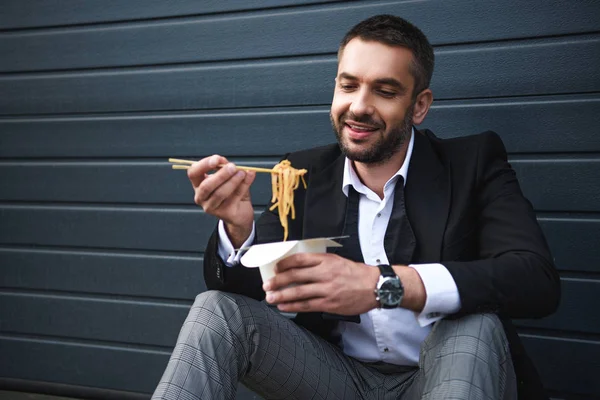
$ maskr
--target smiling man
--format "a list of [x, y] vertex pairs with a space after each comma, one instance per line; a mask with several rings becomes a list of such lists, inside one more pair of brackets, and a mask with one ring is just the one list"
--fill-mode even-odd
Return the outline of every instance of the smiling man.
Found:
[[[210, 176], [206, 173], [229, 161], [217, 155], [200, 160], [187, 173], [195, 190], [195, 203], [221, 220], [206, 249], [203, 274], [209, 291], [198, 296], [182, 329], [169, 364], [155, 392], [153, 399], [234, 399], [238, 381], [268, 399], [536, 399], [545, 397], [539, 379], [509, 319], [542, 317], [555, 311], [560, 297], [559, 278], [531, 206], [523, 196], [500, 138], [491, 132], [448, 140], [439, 139], [430, 132], [413, 128], [425, 119], [434, 97], [429, 87], [434, 65], [433, 49], [421, 31], [401, 18], [381, 14], [361, 22], [344, 37], [338, 53], [338, 69], [330, 116], [338, 144], [286, 155], [296, 168], [307, 168], [308, 188], [295, 191], [296, 219], [289, 222], [289, 239], [348, 235], [334, 254], [295, 254], [278, 262], [276, 277], [263, 284], [257, 270], [240, 266], [238, 247], [283, 240], [283, 232], [277, 214], [266, 210], [255, 224], [249, 190], [255, 176], [252, 172], [237, 172], [231, 163]], [[289, 320], [277, 311], [299, 313]]]

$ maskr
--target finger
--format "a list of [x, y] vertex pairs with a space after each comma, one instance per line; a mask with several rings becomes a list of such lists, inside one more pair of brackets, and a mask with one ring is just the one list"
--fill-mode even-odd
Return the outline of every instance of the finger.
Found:
[[277, 264], [275, 268], [275, 272], [278, 273], [288, 270], [292, 268], [302, 268], [314, 266], [319, 264], [325, 259], [326, 253], [297, 253], [280, 260]]
[[218, 189], [222, 185], [234, 176], [237, 171], [235, 168], [235, 164], [231, 163], [227, 163], [215, 173], [210, 175], [206, 175], [198, 187], [194, 188], [196, 192], [196, 199], [198, 204], [200, 204], [210, 197], [214, 191]]
[[243, 199], [249, 196], [249, 189], [255, 179], [256, 175], [256, 171], [246, 171], [244, 181], [238, 186], [233, 195], [233, 199]]
[[271, 291], [278, 290], [287, 286], [294, 284], [296, 285], [322, 281], [324, 280], [320, 269], [316, 267], [308, 267], [306, 268], [294, 268], [277, 274], [263, 285], [263, 289], [266, 291]]
[[272, 304], [291, 303], [309, 299], [326, 297], [327, 293], [325, 289], [327, 286], [319, 283], [313, 283], [309, 284], [303, 284], [285, 288], [281, 290], [267, 292], [266, 301]]
[[327, 304], [325, 298], [316, 298], [312, 299], [308, 299], [296, 302], [278, 304], [277, 307], [280, 311], [285, 312], [295, 313], [302, 312], [322, 312], [327, 310], [326, 308]]
[[205, 158], [191, 165], [187, 172], [189, 178], [194, 188], [197, 188], [202, 182], [206, 178], [206, 174], [211, 171], [216, 169], [218, 165], [228, 164], [227, 158], [216, 154]]
[[195, 189], [195, 200], [198, 205], [202, 205], [213, 193], [216, 190], [235, 175], [236, 171], [234, 163], [228, 163], [217, 171], [216, 173], [209, 175], [205, 175], [205, 177], [199, 185]]
[[[235, 172], [235, 166], [234, 168], [234, 173], [227, 178], [226, 174], [220, 171], [212, 175], [204, 181], [196, 191], [196, 199], [206, 211], [218, 209], [223, 203], [233, 200], [233, 195], [242, 182], [244, 181], [246, 172], [242, 171]], [[231, 164], [228, 164], [226, 168], [230, 171], [226, 173], [231, 173], [230, 169]]]

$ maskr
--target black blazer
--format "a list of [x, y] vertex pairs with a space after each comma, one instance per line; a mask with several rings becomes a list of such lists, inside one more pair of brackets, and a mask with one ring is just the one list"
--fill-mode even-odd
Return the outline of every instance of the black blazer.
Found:
[[[525, 352], [510, 318], [540, 318], [555, 312], [560, 296], [560, 281], [547, 245], [530, 203], [523, 197], [514, 171], [507, 162], [507, 154], [501, 139], [493, 132], [445, 140], [437, 138], [429, 131], [415, 131], [415, 140], [405, 188], [405, 207], [417, 241], [411, 263], [442, 263], [454, 277], [461, 299], [461, 309], [452, 318], [471, 313], [489, 312], [498, 314], [503, 322], [510, 346], [518, 382], [519, 398], [526, 399], [546, 398], [538, 374]], [[299, 188], [295, 193], [296, 218], [289, 223], [289, 240], [316, 237], [340, 236], [344, 222], [346, 198], [341, 189], [345, 158], [336, 144], [286, 155], [294, 167], [307, 169], [308, 189]], [[216, 253], [218, 236], [216, 230], [209, 241], [204, 260], [204, 277], [208, 288], [243, 294], [261, 301], [265, 296], [258, 270], [242, 267], [226, 267]], [[283, 233], [277, 214], [266, 210], [256, 223], [256, 243], [263, 243], [283, 240]], [[295, 321], [329, 340], [335, 321], [325, 321], [316, 314], [300, 314]], [[383, 244], [390, 262], [394, 264], [396, 245], [401, 240], [391, 221]]]

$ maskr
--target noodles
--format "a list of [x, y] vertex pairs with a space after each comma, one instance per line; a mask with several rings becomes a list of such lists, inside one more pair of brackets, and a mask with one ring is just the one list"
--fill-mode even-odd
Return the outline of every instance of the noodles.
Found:
[[[284, 230], [284, 241], [286, 241], [288, 236], [288, 215], [291, 211], [291, 218], [295, 220], [294, 195], [294, 190], [298, 188], [301, 179], [306, 190], [307, 186], [304, 176], [307, 172], [307, 169], [296, 169], [292, 167], [289, 160], [283, 160], [271, 170], [263, 168], [236, 166], [237, 169], [271, 173], [272, 181], [272, 191], [273, 195], [271, 201], [273, 204], [269, 210], [272, 211], [278, 207], [280, 222]], [[169, 158], [169, 162], [183, 165], [173, 165], [172, 169], [187, 169], [196, 162], [194, 161]]]
[[307, 187], [304, 176], [308, 170], [302, 169], [298, 170], [292, 167], [290, 161], [284, 160], [273, 167], [272, 178], [272, 191], [273, 195], [271, 201], [273, 204], [269, 210], [272, 211], [278, 207], [280, 222], [284, 230], [284, 241], [286, 241], [288, 236], [288, 215], [291, 210], [291, 218], [295, 220], [294, 195], [294, 190], [298, 188], [301, 177], [305, 189]]

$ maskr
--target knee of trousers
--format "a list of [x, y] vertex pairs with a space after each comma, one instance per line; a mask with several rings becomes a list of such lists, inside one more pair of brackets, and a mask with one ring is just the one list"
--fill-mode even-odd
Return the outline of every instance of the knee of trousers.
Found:
[[184, 324], [183, 330], [189, 329], [198, 330], [202, 327], [207, 327], [206, 334], [213, 334], [222, 335], [225, 331], [238, 329], [242, 323], [243, 318], [240, 304], [243, 304], [239, 295], [214, 290], [210, 290], [197, 295]]
[[196, 310], [222, 317], [227, 321], [242, 317], [242, 308], [247, 305], [248, 301], [252, 301], [252, 300], [241, 295], [215, 290], [208, 290], [197, 295], [190, 311], [190, 316]]
[[229, 308], [237, 306], [236, 295], [231, 293], [215, 290], [208, 290], [197, 295], [193, 304], [191, 308], [200, 307], [213, 311], [217, 311], [225, 307]]
[[510, 357], [509, 347], [502, 323], [497, 315], [488, 313], [484, 314], [471, 314], [455, 319], [442, 319], [434, 325], [431, 332], [426, 339], [421, 349], [421, 357], [432, 351], [442, 352], [461, 351], [460, 349], [466, 350], [462, 354], [472, 354], [473, 357], [496, 358], [498, 362], [503, 363]]

